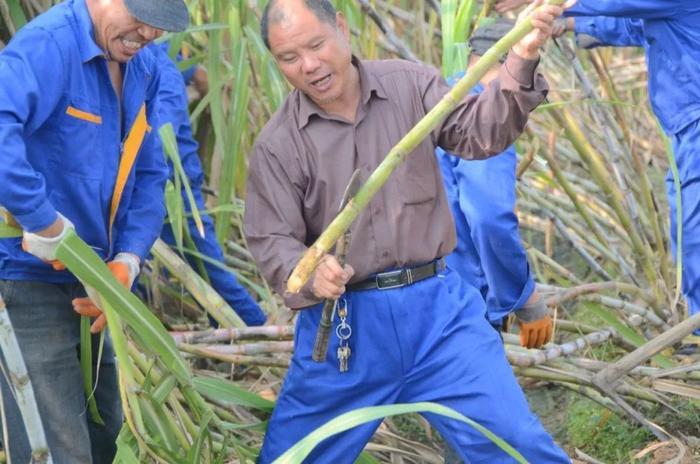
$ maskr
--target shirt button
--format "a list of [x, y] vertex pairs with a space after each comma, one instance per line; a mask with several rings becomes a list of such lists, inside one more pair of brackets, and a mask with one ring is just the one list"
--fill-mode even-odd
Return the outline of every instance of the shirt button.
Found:
[[385, 258], [387, 258], [389, 255], [390, 254], [386, 251], [382, 253], [382, 257]]

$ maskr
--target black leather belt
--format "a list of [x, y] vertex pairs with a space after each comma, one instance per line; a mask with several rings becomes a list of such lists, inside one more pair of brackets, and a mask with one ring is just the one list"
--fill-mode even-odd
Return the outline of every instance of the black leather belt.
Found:
[[379, 273], [374, 276], [359, 282], [348, 284], [346, 287], [347, 291], [354, 291], [376, 289], [384, 290], [403, 287], [431, 277], [444, 270], [445, 266], [444, 259], [440, 258], [434, 261], [418, 267], [399, 269], [387, 272]]

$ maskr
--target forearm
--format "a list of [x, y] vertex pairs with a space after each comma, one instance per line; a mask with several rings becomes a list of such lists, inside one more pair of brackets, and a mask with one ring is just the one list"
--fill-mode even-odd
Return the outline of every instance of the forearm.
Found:
[[522, 132], [529, 117], [529, 113], [543, 101], [547, 94], [548, 86], [543, 77], [535, 72], [538, 60], [525, 60], [511, 52], [500, 70], [498, 79], [494, 80], [480, 95], [469, 97], [461, 103], [442, 125], [439, 134], [438, 145], [459, 156], [468, 159], [486, 158], [500, 153], [513, 143]]

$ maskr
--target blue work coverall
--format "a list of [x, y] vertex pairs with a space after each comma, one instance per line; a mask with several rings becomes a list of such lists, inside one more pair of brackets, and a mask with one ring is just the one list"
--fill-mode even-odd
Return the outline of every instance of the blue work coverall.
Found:
[[[167, 171], [158, 137], [151, 127], [157, 127], [156, 93], [160, 77], [154, 56], [144, 50], [123, 66], [123, 84], [121, 105], [111, 81], [104, 53], [93, 40], [93, 24], [84, 0], [69, 0], [50, 9], [20, 30], [0, 55], [0, 202], [26, 231], [35, 232], [52, 225], [59, 211], [74, 223], [78, 234], [106, 261], [121, 251], [145, 257], [160, 231], [165, 212], [163, 194]], [[122, 423], [114, 362], [109, 340], [106, 344], [95, 395], [105, 426], [100, 426], [89, 420], [78, 357], [80, 318], [74, 311], [70, 300], [86, 293], [70, 272], [53, 270], [51, 266], [22, 251], [19, 238], [0, 239], [0, 288], [25, 360], [54, 462], [111, 462], [115, 449], [115, 440]], [[14, 462], [29, 462], [29, 447], [19, 411], [3, 379], [3, 393], [10, 434], [9, 444]], [[139, 140], [136, 159], [127, 176], [122, 195], [113, 195], [125, 143], [130, 135]], [[113, 197], [118, 198], [117, 208], [112, 208]]]
[[[565, 14], [576, 17], [576, 30], [594, 36], [604, 44], [615, 45], [639, 45], [644, 47], [648, 64], [649, 92], [652, 107], [664, 130], [671, 139], [681, 182], [682, 226], [683, 291], [688, 301], [689, 312], [692, 316], [700, 311], [700, 2], [696, 0], [580, 0]], [[677, 194], [670, 171], [666, 179], [671, 221], [671, 240], [674, 256], [676, 248], [676, 202]], [[585, 19], [594, 16], [621, 18], [617, 22], [606, 19]], [[694, 333], [700, 335], [700, 329]]]
[[[149, 46], [157, 57], [160, 65], [161, 77], [158, 93], [159, 103], [159, 119], [161, 124], [171, 123], [175, 133], [181, 162], [187, 177], [198, 209], [203, 211], [206, 207], [201, 188], [204, 182], [204, 174], [197, 150], [198, 145], [193, 136], [189, 116], [187, 95], [184, 78], [168, 55], [168, 42]], [[208, 261], [201, 260], [213, 287], [250, 327], [264, 324], [266, 317], [264, 313], [248, 292], [237, 280], [235, 275]], [[216, 237], [213, 221], [209, 215], [201, 214], [205, 236], [200, 236], [193, 218], [188, 218], [187, 225], [189, 232], [198, 252], [220, 263], [224, 263], [224, 256]], [[160, 237], [171, 246], [175, 244], [175, 238], [170, 224], [164, 224]], [[182, 192], [185, 208], [189, 213], [191, 205], [187, 199], [183, 188]], [[188, 262], [196, 269], [196, 258], [191, 255], [187, 255]], [[169, 160], [170, 179], [174, 179], [174, 167]]]
[[[535, 289], [535, 283], [531, 273], [526, 253], [521, 242], [518, 227], [518, 220], [514, 210], [517, 158], [515, 149], [512, 145], [500, 155], [483, 160], [466, 160], [449, 154], [439, 148], [435, 150], [441, 170], [448, 199], [455, 223], [457, 235], [457, 245], [454, 251], [446, 257], [447, 265], [457, 271], [461, 277], [480, 291], [486, 303], [488, 320], [495, 326], [499, 326], [506, 315], [523, 306]], [[479, 93], [484, 88], [479, 84], [472, 93]]]

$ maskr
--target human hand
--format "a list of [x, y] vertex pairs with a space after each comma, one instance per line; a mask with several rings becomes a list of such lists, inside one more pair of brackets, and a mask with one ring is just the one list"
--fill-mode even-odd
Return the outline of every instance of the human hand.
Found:
[[[102, 303], [98, 293], [92, 288], [86, 285], [86, 291], [89, 297], [77, 298], [72, 301], [73, 307], [76, 312], [82, 316], [92, 317], [96, 319], [91, 326], [90, 330], [93, 334], [101, 332], [107, 324], [107, 320], [101, 308]], [[118, 253], [115, 258], [106, 265], [118, 282], [128, 289], [132, 287], [133, 283], [140, 271], [140, 259], [135, 255], [128, 253]]]
[[575, 24], [573, 16], [566, 18], [557, 18], [553, 24], [552, 33], [552, 38], [558, 38], [568, 32], [574, 31]]
[[552, 30], [554, 26], [554, 21], [562, 15], [564, 10], [574, 4], [576, 0], [569, 0], [563, 6], [545, 4], [543, 0], [534, 0], [518, 17], [518, 24], [530, 19], [534, 29], [512, 47], [513, 52], [525, 59], [533, 60], [539, 58], [539, 49], [552, 34]]
[[537, 294], [534, 294], [523, 307], [515, 312], [520, 329], [520, 343], [523, 347], [532, 348], [539, 348], [551, 340], [553, 328], [552, 320], [549, 314], [549, 311], [544, 302]]
[[311, 288], [314, 295], [319, 298], [335, 300], [339, 298], [345, 291], [345, 285], [354, 274], [353, 268], [347, 264], [342, 268], [337, 259], [331, 255], [325, 255], [322, 259], [314, 274]]
[[58, 212], [58, 218], [47, 228], [34, 233], [23, 231], [22, 249], [26, 252], [31, 254], [50, 265], [56, 270], [65, 270], [65, 265], [56, 259], [55, 252], [61, 241], [74, 226], [72, 222]]

